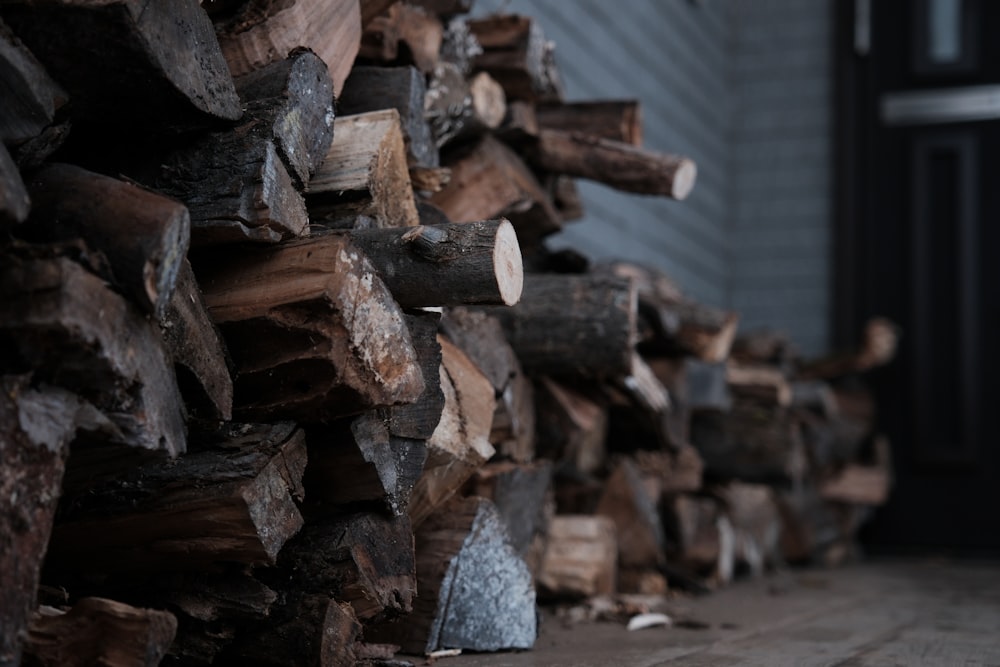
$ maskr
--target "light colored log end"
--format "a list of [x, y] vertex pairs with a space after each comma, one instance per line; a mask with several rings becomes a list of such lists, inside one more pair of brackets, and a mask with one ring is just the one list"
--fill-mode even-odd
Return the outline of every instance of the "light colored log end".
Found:
[[469, 94], [471, 98], [474, 112], [476, 116], [487, 128], [494, 129], [500, 126], [506, 114], [507, 106], [506, 96], [503, 87], [495, 79], [485, 72], [480, 72], [473, 77], [469, 83]]
[[674, 173], [671, 186], [671, 197], [677, 200], [683, 200], [689, 195], [695, 184], [697, 176], [697, 167], [695, 162], [689, 159], [683, 158]]
[[515, 229], [509, 221], [503, 220], [497, 229], [496, 240], [494, 247], [493, 262], [500, 295], [504, 305], [511, 306], [519, 302], [523, 288], [523, 268], [522, 257]]

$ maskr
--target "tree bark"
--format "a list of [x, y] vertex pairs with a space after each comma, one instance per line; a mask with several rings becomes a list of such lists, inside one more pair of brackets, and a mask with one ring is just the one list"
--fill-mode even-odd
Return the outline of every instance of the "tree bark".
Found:
[[624, 143], [638, 147], [642, 145], [642, 127], [640, 103], [636, 100], [603, 100], [541, 105], [535, 111], [539, 127], [544, 129], [581, 134]]
[[484, 71], [467, 80], [465, 74], [458, 66], [451, 63], [444, 62], [437, 65], [432, 72], [426, 95], [425, 110], [435, 142], [439, 148], [459, 139], [467, 139], [500, 127], [506, 113], [506, 99], [502, 87]]
[[559, 102], [563, 96], [562, 83], [555, 61], [551, 43], [547, 42], [538, 22], [529, 17], [516, 15], [499, 15], [471, 21], [468, 26], [482, 46], [483, 52], [474, 59], [474, 69], [487, 72], [502, 85], [508, 98], [536, 102]]

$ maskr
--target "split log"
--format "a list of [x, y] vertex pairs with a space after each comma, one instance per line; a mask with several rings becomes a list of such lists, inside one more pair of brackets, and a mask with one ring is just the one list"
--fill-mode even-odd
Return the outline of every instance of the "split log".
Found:
[[183, 0], [167, 5], [136, 0], [115, 0], [96, 4], [87, 0], [54, 0], [35, 2], [19, 1], [4, 3], [4, 19], [58, 81], [66, 87], [73, 102], [73, 115], [97, 122], [162, 127], [204, 125], [216, 119], [235, 120], [241, 117], [241, 105], [210, 20], [196, 0]]
[[504, 118], [500, 126], [494, 130], [494, 134], [508, 144], [519, 148], [529, 144], [532, 140], [538, 137], [539, 127], [535, 105], [518, 99], [507, 102]]
[[[106, 415], [110, 423], [100, 445], [80, 452], [78, 458], [125, 455], [115, 445], [174, 456], [183, 452], [186, 445], [180, 395], [156, 329], [101, 280], [67, 258], [23, 259], [8, 255], [0, 265], [0, 329], [8, 343], [8, 353], [32, 369], [36, 381], [71, 389]], [[111, 460], [101, 462], [109, 472], [113, 468]]]
[[296, 593], [322, 594], [350, 604], [357, 618], [366, 624], [393, 618], [410, 612], [417, 592], [413, 535], [409, 520], [405, 515], [389, 518], [373, 513], [357, 513], [344, 517], [311, 523], [282, 550], [275, 573], [275, 588]]
[[426, 653], [445, 648], [457, 648], [474, 651], [490, 651], [532, 648], [537, 632], [534, 590], [530, 573], [525, 564], [512, 548], [502, 521], [494, 505], [487, 499], [472, 497], [454, 501], [437, 512], [418, 529], [415, 536], [417, 581], [420, 595], [414, 602], [413, 613], [397, 623], [381, 627], [371, 633], [376, 641], [392, 641], [408, 652]]
[[247, 3], [232, 17], [217, 27], [218, 37], [225, 59], [233, 76], [239, 76], [283, 58], [298, 47], [305, 47], [314, 51], [328, 66], [335, 94], [339, 94], [348, 75], [359, 49], [361, 37], [361, 12], [358, 0], [293, 0], [276, 4], [260, 0]]
[[39, 390], [31, 387], [26, 377], [0, 376], [0, 456], [4, 470], [0, 478], [0, 588], [4, 591], [0, 604], [0, 665], [18, 665], [21, 648], [30, 615], [34, 608], [42, 563], [47, 547], [61, 487], [68, 447], [75, 434], [83, 406], [80, 400], [67, 392], [52, 388]]
[[362, 503], [376, 503], [393, 514], [399, 515], [407, 512], [411, 493], [423, 469], [428, 449], [422, 440], [398, 437], [391, 434], [388, 426], [377, 412], [367, 412], [349, 421], [325, 429], [315, 428], [310, 434], [310, 462], [305, 479], [310, 512], [321, 515], [331, 513], [331, 508]]
[[247, 248], [224, 258], [215, 256], [211, 263], [196, 266], [209, 312], [220, 327], [235, 364], [234, 391], [234, 415], [258, 420], [290, 417], [312, 422], [352, 414], [375, 407], [412, 402], [419, 397], [425, 386], [402, 313], [369, 261], [344, 236], [328, 235], [317, 239], [291, 242], [272, 248]]
[[831, 550], [841, 550], [843, 541], [850, 538], [842, 529], [832, 503], [825, 501], [814, 486], [807, 484], [788, 491], [777, 491], [775, 497], [782, 520], [782, 529], [780, 539], [781, 554], [786, 562], [793, 563], [822, 562], [825, 554]]
[[15, 163], [4, 145], [0, 142], [0, 231], [5, 231], [12, 226], [25, 221], [28, 216], [31, 203], [27, 190]]
[[48, 565], [62, 571], [108, 572], [155, 570], [159, 568], [210, 569], [225, 561], [253, 564], [273, 563], [281, 546], [303, 526], [294, 499], [302, 496], [301, 482], [306, 463], [305, 438], [293, 425], [285, 424], [271, 427], [258, 427], [245, 434], [236, 429], [235, 442], [221, 442], [221, 448], [190, 453], [168, 466], [153, 464], [143, 465], [128, 474], [68, 500], [71, 509], [53, 531]]
[[625, 458], [620, 461], [607, 481], [596, 511], [596, 515], [610, 517], [615, 525], [618, 544], [619, 566], [630, 568], [655, 568], [664, 562], [665, 550], [665, 539], [658, 507], [659, 498], [649, 496], [638, 468], [632, 460]]
[[564, 132], [577, 133], [632, 145], [638, 147], [642, 145], [642, 127], [640, 103], [636, 100], [603, 100], [568, 103], [540, 105], [535, 112], [539, 127]]
[[181, 263], [174, 292], [160, 326], [166, 348], [173, 362], [178, 384], [188, 410], [194, 417], [228, 422], [232, 417], [233, 385], [228, 366], [228, 354], [217, 330], [209, 316], [189, 262], [185, 258]]
[[883, 437], [876, 437], [874, 444], [874, 461], [868, 464], [850, 463], [820, 482], [819, 492], [822, 498], [827, 501], [848, 504], [872, 506], [880, 506], [886, 502], [892, 485], [892, 477], [891, 454], [888, 440]]
[[634, 453], [635, 464], [640, 473], [643, 485], [649, 498], [659, 499], [663, 496], [681, 493], [693, 493], [701, 490], [703, 478], [703, 464], [700, 456], [695, 448], [686, 444], [673, 452], [644, 450], [639, 450]]
[[493, 502], [507, 529], [511, 545], [517, 554], [527, 560], [531, 549], [536, 540], [545, 536], [548, 531], [549, 518], [546, 513], [547, 500], [552, 484], [552, 462], [541, 461], [529, 464], [520, 464], [509, 462], [489, 463], [475, 473], [470, 486], [471, 495], [487, 498]]
[[731, 358], [739, 363], [772, 365], [790, 373], [794, 370], [793, 366], [798, 363], [797, 352], [785, 332], [768, 329], [756, 329], [751, 331], [743, 332], [734, 340], [731, 351]]
[[738, 314], [690, 301], [685, 301], [669, 307], [678, 323], [678, 329], [674, 337], [674, 346], [707, 362], [720, 362], [726, 360], [734, 340], [739, 320]]
[[360, 0], [362, 27], [365, 28], [377, 17], [385, 13], [388, 9], [400, 0]]
[[728, 412], [732, 406], [733, 399], [728, 381], [728, 364], [721, 362], [707, 362], [692, 358], [686, 358], [683, 363], [684, 381], [684, 398], [686, 407], [692, 411], [709, 411]]
[[404, 308], [469, 304], [492, 304], [513, 305], [520, 299], [523, 283], [523, 272], [520, 249], [514, 228], [506, 219], [477, 222], [403, 228], [355, 230], [349, 234], [352, 243], [360, 248], [374, 265], [395, 299]]
[[568, 176], [557, 174], [549, 174], [546, 179], [546, 189], [563, 223], [579, 220], [584, 217], [584, 207], [575, 180]]
[[523, 249], [537, 244], [541, 238], [562, 229], [562, 221], [532, 172], [516, 154], [497, 140], [487, 135], [471, 147], [442, 157], [443, 163], [451, 169], [451, 177], [447, 186], [431, 197], [432, 203], [441, 208], [450, 220], [462, 222], [507, 217], [514, 226]]
[[0, 143], [12, 146], [18, 162], [23, 168], [33, 167], [60, 146], [68, 131], [69, 122], [56, 116], [62, 116], [69, 95], [54, 81], [34, 56], [10, 30], [4, 22], [0, 19], [0, 81], [5, 102], [0, 111]]
[[399, 113], [394, 108], [338, 118], [333, 142], [322, 164], [311, 180], [307, 192], [307, 200], [311, 222], [336, 227], [340, 221], [362, 215], [374, 218], [378, 227], [410, 227], [419, 224], [407, 163], [406, 154]]
[[862, 342], [856, 350], [805, 363], [799, 370], [799, 376], [803, 379], [832, 379], [865, 372], [888, 363], [895, 357], [899, 335], [899, 327], [885, 318], [877, 317], [871, 319], [866, 323]]
[[49, 607], [42, 607], [33, 619], [26, 643], [26, 663], [43, 667], [84, 667], [90, 665], [113, 665], [117, 667], [155, 667], [165, 655], [176, 633], [177, 622], [174, 616], [165, 611], [137, 608], [112, 600], [91, 597], [79, 600], [70, 610], [65, 612]]
[[666, 522], [671, 538], [670, 556], [675, 565], [685, 571], [709, 578], [709, 583], [726, 583], [732, 579], [735, 563], [735, 542], [732, 524], [722, 511], [719, 502], [713, 498], [682, 494], [673, 497], [666, 505]]
[[783, 372], [778, 368], [758, 365], [752, 366], [735, 363], [728, 363], [726, 370], [726, 378], [729, 390], [735, 396], [757, 400], [768, 405], [787, 407], [791, 405], [792, 399], [792, 389]]
[[550, 597], [564, 598], [587, 597], [598, 595], [610, 595], [617, 592], [618, 548], [614, 522], [609, 517], [582, 515], [556, 515], [549, 524], [545, 554], [537, 579], [541, 594]]
[[529, 17], [516, 15], [499, 15], [469, 22], [469, 28], [481, 45], [483, 52], [474, 59], [474, 69], [486, 71], [503, 86], [508, 98], [539, 102], [557, 102], [563, 98], [562, 84], [555, 62], [552, 43], [546, 40], [538, 22]]
[[518, 364], [517, 370], [510, 382], [499, 396], [490, 435], [490, 441], [500, 456], [521, 463], [529, 462], [535, 458], [535, 431], [534, 384], [520, 369]]
[[484, 310], [501, 321], [508, 339], [527, 371], [542, 374], [594, 377], [610, 377], [626, 375], [631, 371], [633, 347], [636, 339], [636, 293], [633, 285], [625, 280], [586, 275], [528, 275], [525, 280], [521, 302], [510, 308], [488, 307]]
[[[689, 402], [687, 365], [693, 360], [689, 357], [644, 357], [654, 375], [669, 394], [671, 401], [670, 409], [662, 415], [660, 421], [670, 449], [677, 450], [687, 446], [690, 441], [690, 423], [691, 407]], [[724, 375], [721, 386], [725, 387]]]
[[438, 63], [444, 35], [444, 27], [440, 18], [420, 7], [409, 3], [395, 3], [368, 23], [362, 35], [358, 59], [363, 62], [372, 61], [388, 64], [397, 63], [412, 64], [424, 74], [431, 72]]
[[434, 68], [431, 75], [425, 100], [425, 113], [437, 146], [442, 147], [453, 141], [469, 138], [499, 127], [506, 115], [506, 99], [502, 87], [485, 72], [481, 72], [467, 80], [459, 66], [449, 63], [441, 63]]
[[428, 124], [424, 117], [424, 107], [427, 88], [423, 75], [415, 67], [384, 67], [358, 66], [353, 68], [337, 101], [340, 114], [346, 116], [392, 108], [399, 114], [407, 150], [408, 164], [412, 166], [439, 167], [439, 155]]
[[623, 191], [652, 195], [662, 195], [678, 200], [685, 200], [694, 186], [697, 173], [696, 163], [686, 157], [659, 153], [639, 148], [633, 145], [575, 132], [542, 128], [539, 132], [537, 144], [531, 152], [531, 158], [540, 168], [553, 172], [598, 181]]
[[326, 63], [310, 50], [295, 50], [286, 58], [271, 63], [236, 79], [237, 90], [245, 105], [245, 111], [256, 123], [266, 125], [285, 165], [299, 187], [306, 186], [328, 152], [334, 133], [333, 83]]
[[439, 423], [427, 444], [427, 460], [420, 478], [414, 488], [410, 499], [409, 517], [416, 528], [438, 507], [448, 500], [495, 452], [488, 439], [495, 407], [495, 394], [492, 384], [466, 355], [446, 338], [439, 336], [442, 352], [440, 381], [445, 400], [445, 406]]
[[536, 395], [537, 439], [539, 455], [558, 461], [570, 463], [574, 469], [582, 473], [595, 473], [604, 464], [606, 453], [606, 439], [608, 424], [607, 406], [567, 384], [560, 383], [548, 377], [542, 377], [538, 383]]
[[415, 312], [404, 315], [425, 383], [424, 390], [418, 398], [411, 403], [380, 409], [380, 416], [388, 425], [389, 433], [394, 437], [422, 440], [429, 439], [439, 423], [445, 402], [440, 382], [434, 380], [440, 377], [440, 368], [442, 361], [442, 352], [437, 336], [440, 314], [433, 312]]
[[30, 223], [21, 227], [24, 236], [40, 241], [62, 241], [82, 238], [90, 248], [102, 253], [108, 259], [114, 282], [143, 310], [162, 320], [174, 291], [178, 274], [190, 241], [190, 217], [186, 208], [177, 202], [131, 184], [65, 164], [49, 164], [32, 174], [28, 182], [29, 191], [34, 203]]
[[745, 564], [752, 574], [756, 576], [762, 575], [766, 568], [782, 565], [779, 542], [782, 528], [782, 522], [771, 488], [767, 486], [733, 482], [717, 490], [726, 510], [726, 515], [732, 523], [735, 537], [734, 556], [737, 563]]

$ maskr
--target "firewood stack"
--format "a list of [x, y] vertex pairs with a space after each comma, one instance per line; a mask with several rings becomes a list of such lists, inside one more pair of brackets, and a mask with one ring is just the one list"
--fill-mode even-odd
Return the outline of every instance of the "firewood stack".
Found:
[[857, 377], [892, 357], [895, 331], [876, 320], [860, 352], [803, 365], [775, 336], [736, 337], [738, 315], [694, 302], [657, 271], [624, 263], [593, 266], [572, 252], [550, 253], [543, 239], [582, 214], [573, 178], [595, 179], [622, 190], [684, 199], [695, 183], [694, 162], [642, 148], [640, 109], [635, 101], [564, 102], [550, 44], [529, 16], [468, 17], [470, 0], [318, 0], [264, 1], [12, 0], [0, 6], [0, 253], [0, 453], [0, 665], [152, 664], [315, 665], [394, 664], [393, 655], [457, 648], [485, 651], [532, 647], [537, 632], [536, 600], [713, 585], [737, 570], [843, 554], [864, 508], [883, 502], [887, 488], [885, 446], [873, 433], [873, 401]]

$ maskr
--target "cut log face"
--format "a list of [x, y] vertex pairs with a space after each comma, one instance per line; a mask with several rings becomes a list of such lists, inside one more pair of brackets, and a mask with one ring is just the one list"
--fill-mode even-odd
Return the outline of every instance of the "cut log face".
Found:
[[163, 317], [173, 294], [179, 271], [190, 242], [190, 215], [182, 204], [134, 185], [66, 164], [50, 164], [33, 173], [29, 182], [30, 193], [35, 203], [30, 223], [21, 228], [26, 236], [40, 241], [64, 241], [81, 238], [94, 250], [101, 252], [107, 257], [115, 281], [138, 307], [159, 319]]
[[366, 253], [399, 304], [405, 308], [470, 304], [494, 304], [513, 305], [520, 299], [523, 286], [523, 271], [521, 254], [514, 228], [507, 220], [501, 220], [395, 229], [356, 230], [350, 233], [351, 241]]
[[227, 22], [217, 27], [221, 48], [233, 76], [240, 76], [284, 57], [298, 47], [305, 47], [314, 51], [328, 66], [335, 93], [339, 95], [359, 49], [361, 37], [361, 12], [358, 0], [295, 0], [276, 4], [256, 1], [248, 3]]
[[617, 591], [618, 547], [614, 521], [609, 517], [584, 515], [557, 515], [550, 521], [545, 553], [538, 577], [538, 585], [549, 595], [556, 597], [583, 597], [612, 594]]
[[11, 350], [34, 369], [36, 380], [73, 390], [107, 416], [115, 432], [103, 445], [119, 444], [174, 456], [184, 451], [186, 445], [181, 398], [161, 340], [155, 328], [101, 280], [67, 258], [27, 260], [7, 256], [0, 266], [0, 331], [13, 343]]
[[62, 666], [77, 667], [102, 664], [124, 667], [152, 667], [159, 664], [173, 641], [177, 628], [177, 619], [171, 614], [164, 611], [137, 608], [111, 600], [99, 598], [82, 598], [68, 612], [42, 607], [32, 621], [26, 643], [26, 656], [32, 664], [48, 667]]
[[289, 425], [259, 428], [254, 438], [246, 438], [230, 449], [208, 450], [190, 454], [169, 466], [152, 464], [140, 467], [125, 478], [100, 486], [73, 501], [73, 509], [53, 532], [49, 564], [58, 569], [96, 571], [175, 569], [207, 569], [226, 561], [254, 564], [273, 563], [281, 546], [302, 527], [302, 519], [296, 507], [295, 496], [301, 497], [301, 480], [307, 463], [304, 435]]
[[252, 419], [291, 418], [312, 422], [353, 414], [366, 409], [412, 402], [419, 397], [425, 385], [402, 313], [371, 264], [344, 236], [329, 235], [310, 240], [296, 241], [271, 250], [248, 250], [197, 268], [210, 313], [222, 331], [236, 366], [234, 414]]
[[308, 192], [308, 203], [311, 222], [319, 224], [338, 226], [338, 220], [349, 219], [362, 215], [374, 218], [378, 227], [410, 227], [419, 224], [407, 163], [405, 147], [399, 114], [395, 109], [338, 117], [334, 138], [321, 166], [310, 181]]
[[74, 114], [97, 121], [115, 120], [132, 126], [138, 121], [166, 127], [203, 124], [215, 119], [237, 120], [242, 114], [241, 106], [209, 18], [196, 0], [184, 0], [166, 5], [135, 0], [117, 0], [95, 4], [86, 0], [61, 0], [50, 2], [9, 2], [4, 5], [4, 18], [58, 82], [66, 86], [73, 101]]

